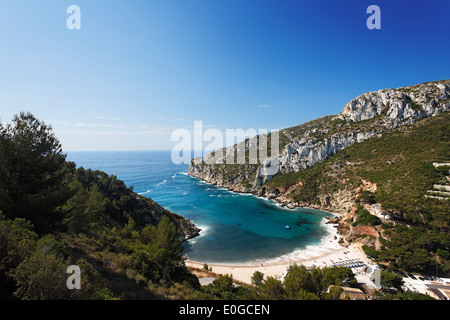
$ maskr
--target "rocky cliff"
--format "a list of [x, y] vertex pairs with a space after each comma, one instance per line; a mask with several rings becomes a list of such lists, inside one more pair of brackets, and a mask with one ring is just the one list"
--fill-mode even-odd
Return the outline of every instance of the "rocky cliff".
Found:
[[[214, 155], [210, 154], [204, 158], [196, 158], [192, 160], [188, 173], [207, 182], [239, 192], [248, 192], [279, 199], [278, 195], [269, 195], [262, 185], [273, 178], [278, 173], [284, 174], [292, 172], [298, 172], [320, 163], [337, 152], [357, 143], [364, 141], [373, 137], [381, 136], [388, 131], [406, 125], [410, 125], [424, 118], [440, 114], [450, 109], [450, 80], [443, 80], [394, 89], [385, 89], [360, 95], [348, 103], [339, 114], [320, 118], [298, 126], [281, 130], [279, 134], [280, 153], [276, 156], [260, 158], [256, 164], [226, 164], [225, 158], [219, 158], [217, 154], [224, 154], [231, 149], [235, 151], [244, 148], [249, 160], [252, 148], [258, 147], [258, 136], [247, 140], [223, 150], [218, 150]], [[340, 203], [349, 202], [349, 195], [338, 194], [329, 199], [343, 198]]]

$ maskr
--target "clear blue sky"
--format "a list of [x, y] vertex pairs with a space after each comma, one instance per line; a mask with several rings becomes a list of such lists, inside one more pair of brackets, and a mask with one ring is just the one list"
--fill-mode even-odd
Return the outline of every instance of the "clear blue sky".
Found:
[[[364, 92], [450, 78], [450, 0], [311, 0], [307, 1], [267, 0], [150, 0], [146, 1], [66, 0], [1, 0], [0, 5], [0, 116], [2, 122], [9, 122], [14, 114], [26, 110], [52, 125], [65, 150], [120, 149], [171, 149], [170, 134], [176, 128], [192, 128], [194, 120], [201, 120], [205, 126], [221, 129], [282, 128], [296, 125], [321, 116], [338, 113], [348, 101]], [[66, 26], [67, 6], [77, 4], [81, 10], [81, 30], [69, 30]], [[368, 30], [366, 8], [373, 3], [381, 8], [381, 30]]]

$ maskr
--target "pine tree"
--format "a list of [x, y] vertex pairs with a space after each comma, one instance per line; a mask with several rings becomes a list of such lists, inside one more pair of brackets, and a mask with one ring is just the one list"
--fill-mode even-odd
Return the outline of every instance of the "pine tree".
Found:
[[66, 169], [65, 158], [58, 140], [54, 135], [51, 127], [35, 118], [32, 114], [23, 112], [13, 118], [12, 124], [0, 125], [0, 208], [7, 217], [12, 219], [19, 217], [29, 220], [35, 225], [35, 230], [39, 233], [43, 233], [56, 226], [62, 219], [56, 207], [65, 202], [68, 190], [62, 187]]

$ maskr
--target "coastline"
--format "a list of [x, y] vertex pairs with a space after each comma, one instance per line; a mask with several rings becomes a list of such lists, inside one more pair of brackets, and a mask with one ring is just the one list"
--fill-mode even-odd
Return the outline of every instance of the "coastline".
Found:
[[[280, 280], [284, 278], [290, 265], [296, 264], [308, 267], [325, 267], [330, 266], [335, 262], [350, 260], [354, 259], [364, 262], [367, 266], [372, 264], [365, 254], [356, 245], [351, 245], [344, 247], [339, 245], [339, 247], [331, 248], [327, 250], [315, 250], [313, 249], [309, 251], [310, 255], [286, 260], [262, 262], [259, 264], [255, 263], [243, 264], [206, 264], [211, 268], [214, 273], [223, 275], [227, 274], [232, 275], [233, 279], [244, 283], [251, 284], [251, 278], [256, 271], [263, 273], [265, 277], [273, 277]], [[192, 268], [203, 269], [204, 262], [186, 260], [185, 265]]]
[[330, 211], [330, 208], [314, 204], [301, 203], [292, 201], [283, 197], [269, 195], [267, 196], [263, 193], [255, 191], [250, 190], [247, 188], [242, 189], [235, 186], [222, 185], [216, 182], [211, 182], [188, 170], [188, 172], [184, 174], [197, 179], [201, 182], [207, 184], [226, 190], [230, 192], [235, 193], [242, 195], [254, 196], [260, 199], [271, 201], [278, 206], [283, 208], [292, 210], [298, 208], [312, 209], [328, 213], [332, 215], [341, 217], [343, 215], [348, 211], [344, 208], [333, 208], [336, 210]]
[[[290, 265], [296, 264], [308, 267], [323, 267], [330, 266], [335, 262], [353, 259], [363, 261], [367, 266], [372, 264], [358, 244], [352, 244], [344, 246], [339, 243], [340, 237], [337, 226], [338, 222], [332, 222], [328, 219], [324, 219], [323, 223], [329, 234], [318, 244], [305, 247], [307, 248], [295, 250], [291, 253], [276, 258], [256, 260], [243, 263], [211, 263], [188, 260], [185, 261], [185, 266], [202, 270], [205, 263], [211, 268], [214, 273], [223, 275], [228, 274], [233, 276], [233, 279], [244, 283], [251, 284], [251, 278], [254, 272], [258, 271], [263, 273], [265, 277], [274, 277], [278, 279], [283, 279]], [[328, 213], [333, 216], [341, 218], [343, 214], [317, 208], [302, 206], [289, 207], [276, 200], [261, 196], [251, 192], [240, 192], [224, 186], [219, 186], [210, 183], [199, 177], [186, 173], [190, 176], [198, 179], [205, 183], [219, 187], [238, 194], [251, 195], [261, 199], [272, 201], [279, 206], [291, 210], [298, 208], [305, 208], [322, 211]]]

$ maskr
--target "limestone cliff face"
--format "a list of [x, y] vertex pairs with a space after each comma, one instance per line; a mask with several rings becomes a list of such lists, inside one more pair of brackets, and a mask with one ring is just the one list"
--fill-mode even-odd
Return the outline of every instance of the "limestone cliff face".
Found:
[[317, 128], [315, 132], [310, 132], [304, 137], [294, 140], [285, 146], [280, 159], [280, 171], [283, 173], [300, 171], [322, 161], [338, 151], [375, 136], [381, 135], [386, 131], [404, 125], [412, 124], [423, 118], [439, 114], [450, 109], [450, 80], [435, 83], [422, 84], [415, 86], [396, 89], [387, 89], [366, 93], [350, 101], [339, 114], [333, 117], [332, 121], [339, 121], [342, 130], [320, 139], [313, 137], [313, 133], [321, 130]]
[[425, 83], [413, 86], [396, 89], [385, 89], [374, 92], [370, 92], [363, 94], [349, 102], [339, 114], [337, 117], [343, 120], [357, 122], [370, 119], [385, 114], [382, 122], [384, 126], [392, 128], [402, 124], [412, 123], [419, 119], [430, 116], [436, 115], [448, 110], [449, 106], [449, 90], [450, 80], [438, 81], [440, 82]]
[[280, 158], [280, 173], [297, 172], [303, 170], [318, 163], [323, 161], [331, 155], [354, 144], [365, 140], [379, 134], [379, 130], [369, 130], [366, 132], [362, 132], [356, 130], [348, 132], [337, 133], [322, 139], [311, 138], [313, 139], [304, 138], [293, 141], [286, 146], [283, 151]]
[[[362, 141], [381, 135], [387, 131], [405, 125], [413, 124], [423, 118], [440, 114], [450, 109], [450, 79], [395, 89], [385, 89], [360, 95], [348, 103], [339, 114], [331, 117], [326, 117], [321, 121], [313, 122], [296, 127], [285, 129], [280, 132], [280, 141], [285, 141], [280, 147], [280, 154], [276, 157], [266, 157], [259, 160], [258, 164], [236, 165], [221, 164], [220, 161], [213, 161], [211, 154], [204, 158], [193, 159], [189, 169], [189, 174], [219, 186], [228, 188], [235, 191], [257, 193], [264, 196], [268, 196], [262, 189], [263, 184], [278, 173], [299, 172], [324, 160], [337, 152]], [[248, 151], [256, 146], [256, 137], [229, 148], [244, 148]], [[205, 165], [205, 158], [209, 164]], [[277, 170], [266, 170], [276, 168]]]
[[[252, 186], [243, 182], [249, 179], [254, 182], [255, 176], [257, 180], [258, 178], [257, 172], [259, 167], [255, 165], [237, 165], [215, 164], [206, 164], [203, 162], [204, 158], [194, 158], [191, 162], [188, 172], [189, 175], [199, 178], [211, 184], [216, 185], [219, 187], [223, 187], [236, 192], [249, 193], [258, 190]], [[227, 166], [233, 167], [229, 169]]]

